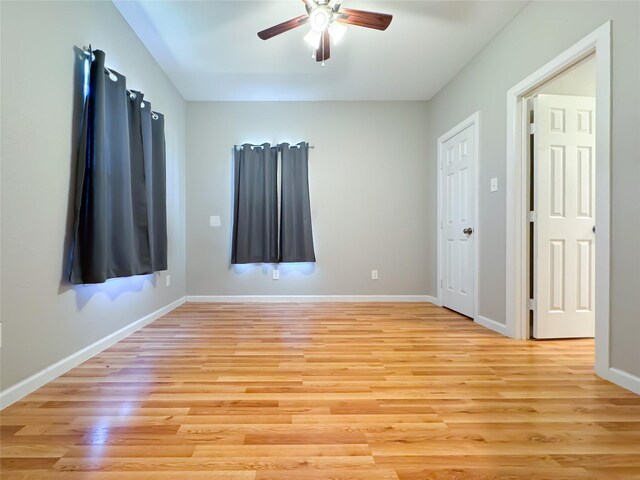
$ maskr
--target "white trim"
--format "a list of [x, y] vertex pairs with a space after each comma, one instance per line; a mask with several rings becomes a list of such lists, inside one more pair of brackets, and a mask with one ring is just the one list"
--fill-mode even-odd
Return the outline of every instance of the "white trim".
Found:
[[200, 296], [187, 296], [185, 300], [189, 303], [286, 303], [341, 302], [407, 302], [434, 303], [435, 298], [427, 295], [229, 295], [225, 296], [207, 295]]
[[475, 322], [487, 328], [497, 332], [505, 336], [508, 336], [507, 327], [506, 325], [496, 321], [480, 315], [478, 315], [475, 320]]
[[117, 331], [112, 333], [88, 346], [51, 365], [24, 380], [23, 380], [0, 392], [0, 410], [18, 401], [39, 388], [111, 346], [186, 302], [187, 298], [183, 297], [128, 325]]
[[599, 376], [609, 381], [640, 395], [640, 377], [616, 368], [612, 367], [603, 372], [597, 372]]
[[473, 125], [475, 140], [475, 162], [474, 169], [475, 173], [474, 218], [475, 225], [473, 226], [474, 244], [474, 304], [473, 317], [475, 321], [479, 316], [479, 260], [480, 230], [480, 210], [479, 206], [480, 188], [480, 156], [481, 152], [480, 145], [480, 127], [481, 117], [480, 110], [476, 112], [439, 137], [437, 141], [437, 223], [437, 295], [435, 304], [442, 305], [442, 232], [441, 227], [443, 219], [442, 212], [442, 165], [443, 157], [442, 148], [444, 143], [467, 128]]
[[426, 301], [433, 304], [437, 306], [442, 306], [438, 298], [429, 295], [425, 295], [425, 297]]
[[610, 363], [609, 347], [610, 228], [610, 161], [611, 81], [611, 21], [606, 23], [510, 89], [507, 94], [507, 157], [506, 278], [506, 318], [508, 335], [517, 339], [527, 338], [528, 320], [528, 254], [525, 246], [528, 228], [526, 204], [528, 173], [523, 167], [525, 159], [524, 150], [526, 136], [522, 100], [546, 81], [592, 53], [596, 53], [596, 217], [597, 224], [596, 251], [596, 294], [595, 305], [596, 327], [595, 331], [596, 347], [595, 369], [598, 374], [606, 378]]

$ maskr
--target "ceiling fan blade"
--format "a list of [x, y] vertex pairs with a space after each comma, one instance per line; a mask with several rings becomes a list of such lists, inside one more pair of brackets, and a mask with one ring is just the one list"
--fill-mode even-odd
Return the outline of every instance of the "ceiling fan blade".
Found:
[[344, 9], [339, 10], [337, 17], [337, 21], [341, 23], [359, 26], [381, 30], [386, 30], [393, 18], [393, 16], [388, 14], [342, 8]]
[[330, 35], [328, 31], [323, 32], [320, 44], [315, 53], [315, 58], [317, 62], [322, 62], [330, 58]]
[[302, 15], [292, 19], [271, 27], [259, 32], [257, 34], [261, 39], [266, 40], [307, 23], [308, 23], [309, 19], [308, 15]]

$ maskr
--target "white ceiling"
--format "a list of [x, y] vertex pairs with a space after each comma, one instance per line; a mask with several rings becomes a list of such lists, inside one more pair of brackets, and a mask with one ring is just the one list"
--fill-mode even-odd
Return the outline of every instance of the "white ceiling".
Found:
[[186, 100], [258, 100], [263, 101], [302, 100], [429, 100], [497, 33], [523, 8], [527, 0], [491, 1], [415, 1], [344, 0], [343, 7], [390, 13], [395, 18], [386, 32], [351, 26], [340, 44], [332, 48], [331, 57], [324, 68], [311, 59], [311, 49], [303, 39], [309, 27], [303, 26], [266, 41], [260, 40], [256, 32], [304, 13], [304, 6], [301, 0], [221, 1], [201, 1], [113, 0], [115, 5], [182, 94]]

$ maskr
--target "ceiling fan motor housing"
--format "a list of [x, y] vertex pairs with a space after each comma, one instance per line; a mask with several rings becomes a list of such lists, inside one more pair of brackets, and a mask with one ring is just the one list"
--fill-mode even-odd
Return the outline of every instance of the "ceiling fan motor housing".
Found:
[[326, 6], [322, 5], [313, 9], [309, 15], [310, 23], [312, 30], [318, 32], [322, 32], [326, 31], [330, 24], [332, 20], [333, 14], [332, 10]]

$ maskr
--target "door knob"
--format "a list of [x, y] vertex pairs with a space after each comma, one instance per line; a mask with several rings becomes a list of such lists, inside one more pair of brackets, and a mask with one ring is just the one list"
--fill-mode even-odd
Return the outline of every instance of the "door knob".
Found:
[[471, 235], [473, 233], [473, 229], [469, 227], [470, 228], [465, 228], [463, 231], [463, 233], [467, 235]]

